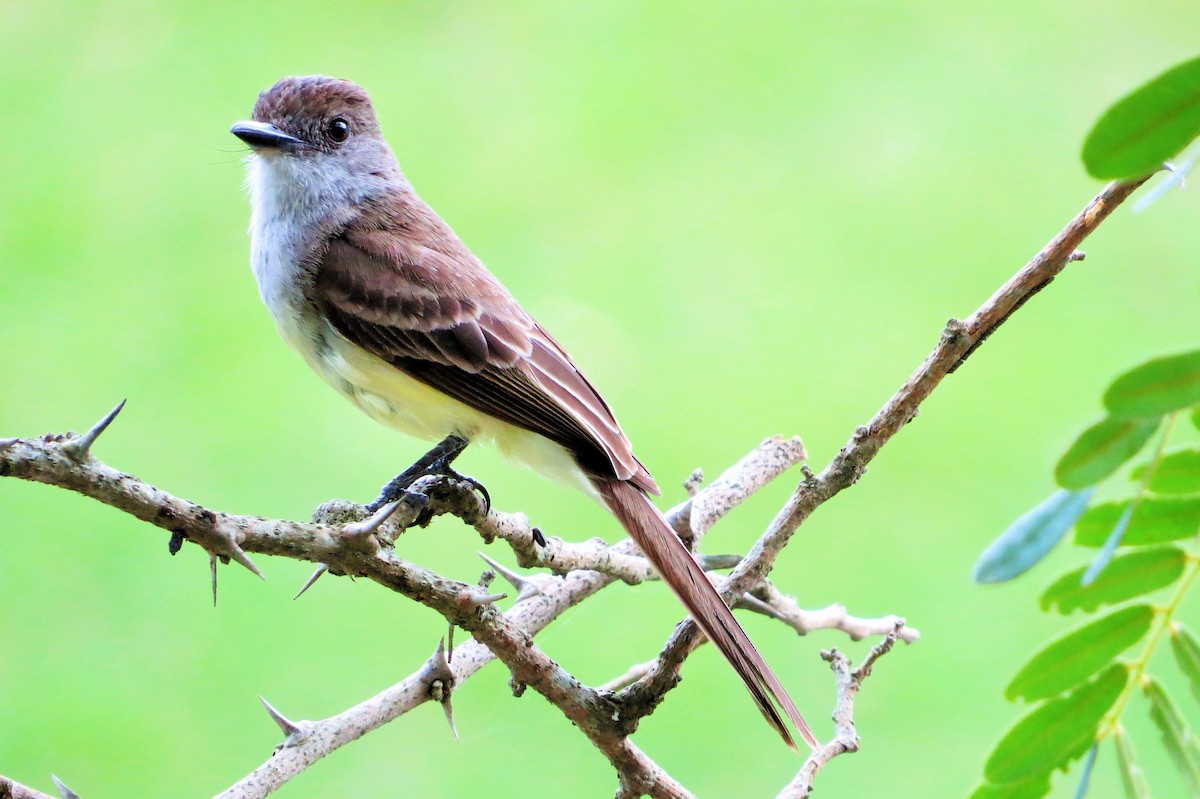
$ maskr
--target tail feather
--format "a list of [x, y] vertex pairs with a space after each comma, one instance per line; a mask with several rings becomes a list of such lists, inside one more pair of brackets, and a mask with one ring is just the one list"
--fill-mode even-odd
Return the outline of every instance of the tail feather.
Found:
[[640, 489], [631, 483], [614, 478], [591, 477], [592, 481], [607, 506], [685, 606], [697, 624], [742, 679], [762, 714], [790, 747], [797, 748], [779, 709], [785, 712], [806, 742], [816, 749], [819, 744], [785, 689], [692, 556], [661, 514]]

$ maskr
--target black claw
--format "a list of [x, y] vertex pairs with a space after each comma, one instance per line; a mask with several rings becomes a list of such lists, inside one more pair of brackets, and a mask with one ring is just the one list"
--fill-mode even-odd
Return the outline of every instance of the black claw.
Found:
[[547, 541], [542, 532], [539, 528], [533, 527], [531, 532], [533, 540], [538, 546], [543, 547], [547, 546]]
[[469, 476], [464, 475], [447, 466], [439, 473], [454, 480], [460, 482], [470, 485], [474, 491], [478, 492], [481, 496], [483, 501], [483, 515], [485, 516], [490, 512], [491, 506], [491, 501], [490, 494], [486, 488], [481, 482], [474, 478]]
[[173, 531], [168, 544], [168, 550], [170, 555], [176, 555], [181, 549], [186, 536], [180, 531]]
[[473, 489], [481, 495], [483, 501], [482, 516], [487, 516], [490, 512], [492, 505], [490, 494], [484, 485], [476, 479], [469, 477], [462, 478], [471, 485]]

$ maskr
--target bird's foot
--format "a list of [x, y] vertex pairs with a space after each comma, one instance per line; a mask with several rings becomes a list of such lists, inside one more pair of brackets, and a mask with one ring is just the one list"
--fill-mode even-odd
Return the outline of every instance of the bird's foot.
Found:
[[486, 517], [491, 509], [491, 501], [490, 494], [485, 486], [475, 478], [462, 474], [448, 467], [440, 474], [470, 485], [472, 489], [479, 494], [483, 501], [482, 516]]
[[[374, 512], [405, 495], [412, 484], [422, 477], [430, 475], [441, 476], [469, 484], [483, 499], [483, 511], [485, 515], [490, 511], [491, 501], [489, 492], [478, 480], [461, 474], [452, 468], [451, 464], [466, 448], [468, 441], [460, 436], [452, 435], [446, 438], [419, 459], [415, 463], [384, 486], [379, 496], [365, 507], [370, 512]], [[420, 526], [426, 526], [432, 517], [432, 511], [427, 508], [423, 508], [414, 522]]]

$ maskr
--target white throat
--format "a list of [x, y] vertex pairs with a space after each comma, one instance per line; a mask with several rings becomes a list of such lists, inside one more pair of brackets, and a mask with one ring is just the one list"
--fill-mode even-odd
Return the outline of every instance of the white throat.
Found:
[[328, 156], [295, 157], [279, 153], [251, 155], [248, 164], [248, 183], [251, 195], [251, 263], [263, 300], [280, 326], [285, 323], [281, 316], [301, 312], [304, 304], [304, 260], [319, 238], [328, 234], [353, 218], [355, 206], [389, 189], [388, 179], [374, 174], [352, 174], [343, 162]]

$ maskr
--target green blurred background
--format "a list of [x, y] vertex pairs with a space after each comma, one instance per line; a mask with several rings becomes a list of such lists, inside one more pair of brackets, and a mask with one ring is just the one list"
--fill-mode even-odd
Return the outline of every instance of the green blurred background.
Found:
[[[227, 511], [300, 518], [334, 495], [365, 499], [424, 447], [377, 427], [326, 387], [278, 339], [248, 270], [242, 147], [226, 131], [280, 75], [321, 72], [356, 79], [372, 92], [386, 131], [414, 185], [590, 372], [673, 503], [694, 466], [714, 475], [770, 433], [802, 434], [818, 467], [882, 404], [932, 348], [947, 317], [967, 315], [1101, 188], [1083, 173], [1077, 152], [1093, 119], [1127, 89], [1196, 52], [1197, 7], [1181, 2], [996, 4], [736, 2], [212, 3], [0, 3], [0, 181], [0, 436], [84, 429], [124, 396], [129, 407], [97, 448], [101, 458], [178, 494]], [[979, 550], [1011, 520], [1049, 492], [1054, 459], [1099, 411], [1098, 395], [1113, 375], [1145, 357], [1195, 346], [1199, 295], [1196, 199], [1186, 191], [1137, 216], [1123, 208], [1085, 247], [1089, 255], [1022, 311], [934, 396], [855, 487], [819, 511], [782, 557], [773, 576], [808, 608], [841, 601], [858, 615], [905, 614], [925, 637], [883, 661], [858, 703], [862, 753], [835, 761], [818, 779], [821, 796], [962, 796], [974, 786], [991, 745], [1018, 714], [1001, 689], [1032, 649], [1076, 622], [1039, 614], [1036, 593], [1081, 554], [1065, 551], [1013, 586], [978, 588], [968, 576]], [[85, 796], [211, 796], [265, 759], [280, 737], [256, 700], [260, 693], [296, 719], [329, 716], [410, 673], [445, 632], [439, 616], [370, 584], [328, 578], [294, 604], [308, 565], [260, 558], [269, 581], [223, 568], [220, 606], [211, 608], [206, 556], [191, 544], [170, 560], [164, 533], [56, 488], [0, 480], [0, 773], [46, 789], [51, 770]], [[515, 700], [495, 665], [455, 695], [459, 743], [429, 705], [321, 762], [280, 791], [283, 796], [610, 796], [615, 784], [607, 763], [536, 694]], [[702, 797], [773, 796], [801, 762], [775, 739], [713, 650], [689, 660], [683, 684], [641, 729], [636, 741]], [[681, 612], [661, 585], [615, 588], [556, 623], [538, 642], [585, 681], [602, 682], [655, 653]], [[615, 525], [590, 501], [474, 450], [462, 466], [487, 484], [499, 508], [525, 511], [551, 535], [617, 537]], [[744, 623], [824, 735], [833, 682], [817, 650], [836, 645], [859, 657], [866, 648], [830, 631], [799, 640], [779, 625], [754, 616]], [[445, 521], [401, 539], [405, 556], [464, 580], [478, 578], [480, 541], [456, 523]], [[744, 551], [788, 492], [787, 479], [722, 524], [708, 540], [709, 551]], [[1167, 796], [1179, 785], [1136, 708], [1130, 716], [1155, 787]], [[1105, 752], [1092, 796], [1116, 796], [1115, 769]], [[1056, 796], [1071, 796], [1075, 775], [1057, 781]]]

